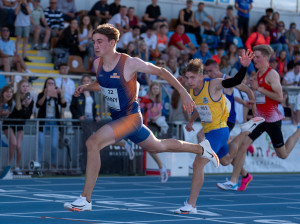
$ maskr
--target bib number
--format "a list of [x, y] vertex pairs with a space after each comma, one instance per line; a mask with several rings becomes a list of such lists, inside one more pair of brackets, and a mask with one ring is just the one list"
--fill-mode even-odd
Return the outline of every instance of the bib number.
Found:
[[100, 85], [102, 94], [103, 94], [108, 106], [112, 109], [116, 110], [120, 110], [120, 105], [119, 101], [118, 92], [116, 88], [106, 88], [101, 86]]
[[212, 121], [212, 115], [210, 109], [208, 105], [197, 105], [197, 107], [196, 108], [202, 122], [207, 123], [211, 123]]
[[259, 104], [264, 104], [266, 102], [265, 99], [265, 95], [264, 95], [261, 93], [257, 91], [256, 92], [256, 103]]

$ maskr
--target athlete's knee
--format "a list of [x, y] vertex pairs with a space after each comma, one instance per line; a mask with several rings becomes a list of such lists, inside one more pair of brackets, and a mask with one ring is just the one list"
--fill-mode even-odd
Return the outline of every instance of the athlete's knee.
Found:
[[193, 170], [203, 169], [207, 162], [206, 162], [204, 158], [198, 155], [195, 157], [195, 159], [193, 163]]
[[[99, 145], [98, 144], [97, 138], [93, 135], [91, 136], [90, 136], [86, 142], [87, 151], [94, 151], [95, 149], [95, 146]], [[98, 147], [96, 148], [97, 150], [98, 148]]]
[[289, 156], [288, 155], [286, 152], [280, 151], [276, 151], [277, 156], [281, 159], [285, 159]]
[[228, 154], [225, 156], [221, 159], [220, 158], [220, 163], [224, 166], [226, 166], [230, 164], [232, 164], [230, 163], [234, 160], [229, 156], [231, 155]]

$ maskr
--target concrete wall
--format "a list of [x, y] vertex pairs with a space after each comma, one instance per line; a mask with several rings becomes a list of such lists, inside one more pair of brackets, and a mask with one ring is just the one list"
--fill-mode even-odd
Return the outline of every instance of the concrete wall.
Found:
[[[185, 1], [173, 0], [159, 0], [158, 4], [161, 8], [162, 13], [164, 17], [171, 18], [177, 18], [179, 10], [185, 7]], [[136, 10], [136, 14], [141, 18], [145, 11], [147, 5], [151, 4], [151, 0], [121, 0], [121, 4], [128, 6], [133, 6]], [[290, 12], [284, 11], [280, 11], [280, 19], [284, 21], [287, 28], [290, 22], [296, 22], [299, 29], [300, 27], [300, 17], [299, 13]], [[224, 14], [227, 5], [218, 5], [206, 3], [206, 11], [214, 17], [218, 22], [220, 15]], [[251, 12], [250, 19], [250, 25], [254, 25], [258, 20], [264, 13], [265, 9], [261, 8], [255, 7], [255, 3], [253, 3], [254, 8]], [[78, 10], [84, 9], [85, 10], [90, 10], [97, 0], [75, 0], [76, 5]], [[41, 4], [44, 8], [48, 6], [48, 0], [42, 0]], [[197, 10], [197, 3], [194, 3], [193, 10]], [[114, 0], [108, 0], [109, 5]]]

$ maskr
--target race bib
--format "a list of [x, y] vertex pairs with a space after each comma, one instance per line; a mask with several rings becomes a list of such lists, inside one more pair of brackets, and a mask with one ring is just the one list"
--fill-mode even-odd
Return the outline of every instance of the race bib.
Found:
[[256, 103], [259, 104], [264, 104], [266, 102], [265, 99], [265, 95], [258, 91], [256, 91]]
[[107, 88], [100, 86], [101, 90], [102, 93], [106, 101], [108, 106], [112, 109], [116, 110], [120, 110], [120, 105], [119, 101], [118, 92], [116, 88]]
[[207, 123], [211, 123], [212, 121], [212, 115], [210, 109], [208, 105], [197, 105], [196, 108], [202, 122]]

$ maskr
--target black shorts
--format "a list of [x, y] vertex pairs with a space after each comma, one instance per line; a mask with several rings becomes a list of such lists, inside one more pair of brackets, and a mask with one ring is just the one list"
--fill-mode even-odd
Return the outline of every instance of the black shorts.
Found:
[[229, 121], [227, 121], [227, 125], [229, 129], [229, 134], [234, 127], [235, 125], [236, 124]]
[[2, 130], [4, 131], [8, 129], [8, 127], [10, 127], [14, 132], [18, 131], [22, 131], [23, 129], [23, 125], [17, 125], [19, 126], [12, 125], [11, 126], [2, 126]]
[[284, 141], [281, 129], [282, 122], [281, 120], [279, 121], [270, 123], [266, 122], [262, 123], [255, 128], [249, 136], [253, 141], [259, 137], [263, 132], [267, 132], [267, 133], [270, 137], [271, 140], [274, 147], [274, 148], [278, 148], [283, 146], [284, 145]]

